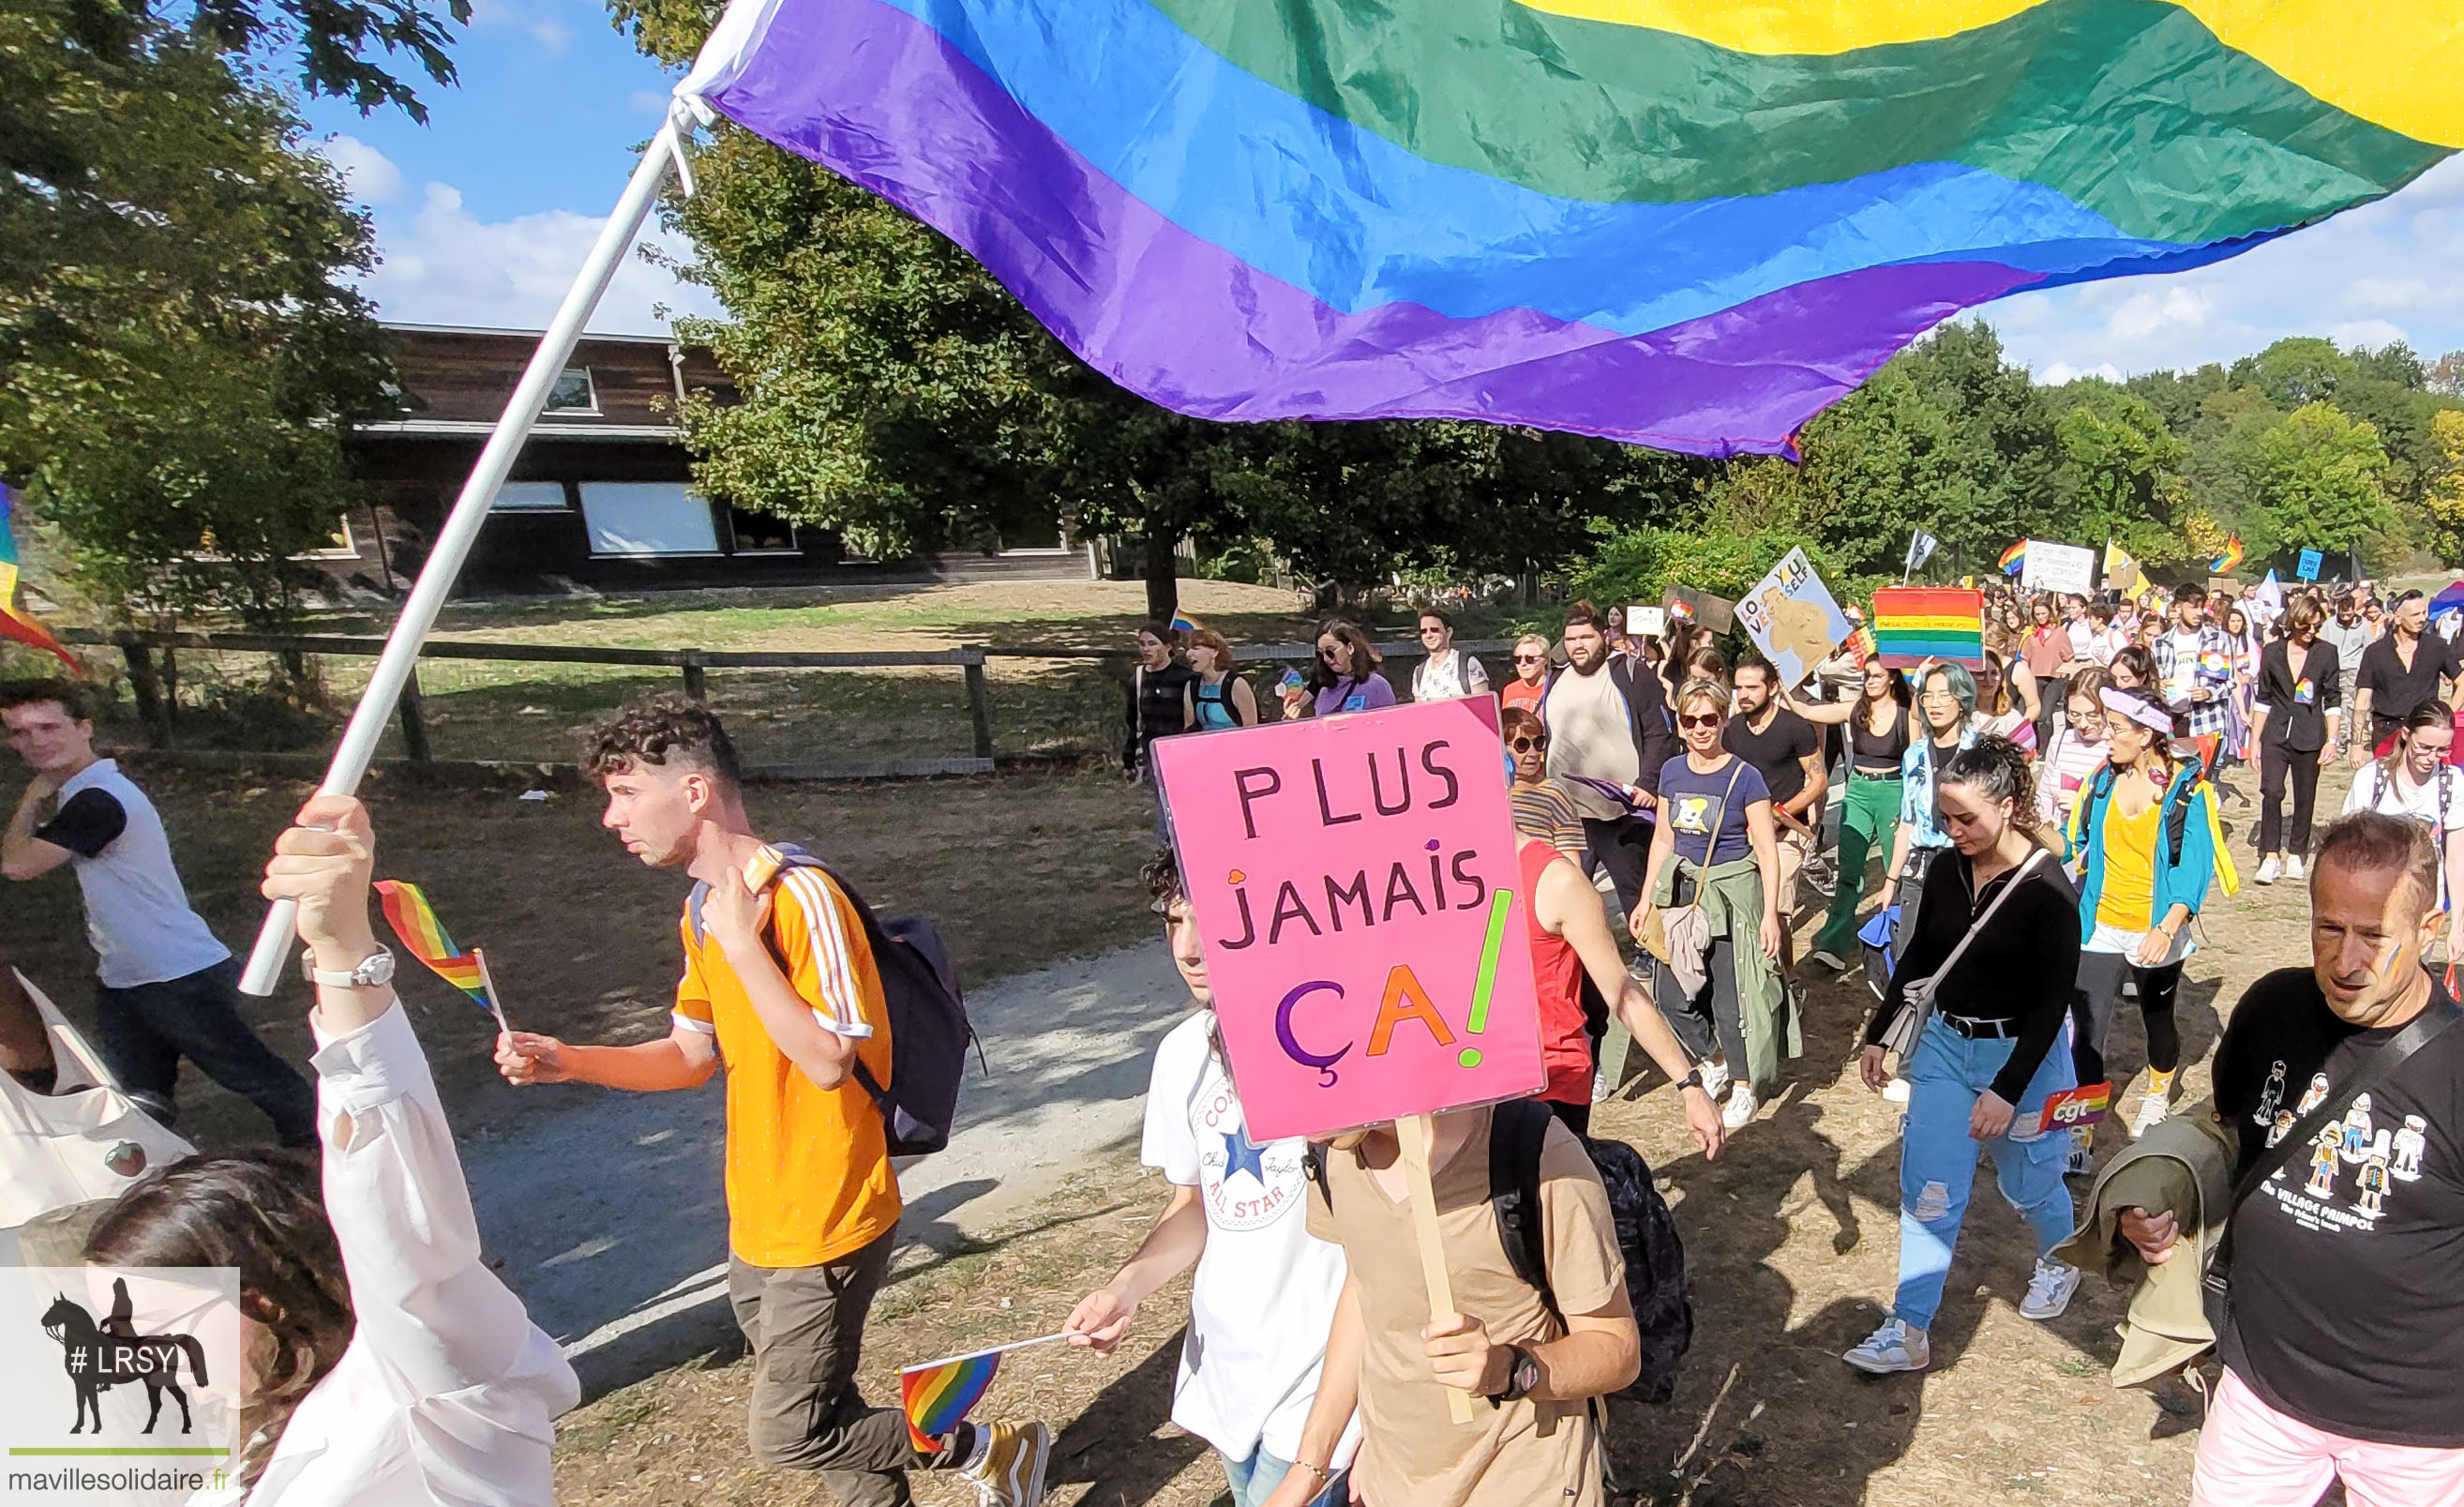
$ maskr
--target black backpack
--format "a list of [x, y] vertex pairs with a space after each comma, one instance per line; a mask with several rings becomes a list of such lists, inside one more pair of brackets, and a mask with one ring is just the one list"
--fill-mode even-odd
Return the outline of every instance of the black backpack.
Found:
[[[1624, 1141], [1578, 1136], [1604, 1185], [1639, 1338], [1641, 1365], [1634, 1382], [1615, 1395], [1660, 1406], [1672, 1398], [1677, 1375], [1693, 1337], [1693, 1318], [1683, 1248], [1668, 1207], [1656, 1188], [1647, 1162]], [[1556, 1118], [1541, 1100], [1526, 1099], [1502, 1102], [1493, 1107], [1489, 1150], [1489, 1199], [1505, 1252], [1517, 1276], [1536, 1290], [1561, 1326], [1565, 1320], [1548, 1275], [1540, 1196], [1540, 1163], [1548, 1128]], [[1331, 1199], [1321, 1146], [1310, 1145], [1308, 1165], [1322, 1196]]]
[[[947, 1147], [962, 1081], [967, 1049], [977, 1038], [963, 1005], [963, 994], [944, 942], [929, 920], [904, 917], [881, 918], [836, 870], [793, 844], [773, 844], [788, 867], [817, 870], [836, 885], [861, 919], [881, 983], [891, 1033], [892, 1069], [891, 1086], [883, 1087], [860, 1059], [853, 1062], [853, 1075], [884, 1116], [889, 1155], [919, 1157]], [[709, 886], [696, 883], [689, 903], [694, 932], [701, 935], [701, 908]], [[781, 968], [793, 977], [792, 964], [781, 956]], [[764, 936], [776, 956], [776, 936]]]
[[[1578, 1137], [1604, 1185], [1639, 1338], [1641, 1364], [1635, 1381], [1616, 1395], [1659, 1406], [1671, 1400], [1680, 1365], [1694, 1338], [1690, 1290], [1682, 1240], [1643, 1157], [1623, 1141]], [[1494, 1107], [1490, 1135], [1490, 1200], [1506, 1252], [1517, 1275], [1538, 1291], [1553, 1315], [1565, 1321], [1548, 1276], [1540, 1201], [1540, 1165], [1546, 1132], [1556, 1117], [1538, 1099], [1503, 1102]]]

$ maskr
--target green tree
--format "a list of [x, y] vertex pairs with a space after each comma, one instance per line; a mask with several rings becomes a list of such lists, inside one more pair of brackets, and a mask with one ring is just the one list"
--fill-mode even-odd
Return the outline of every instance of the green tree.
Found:
[[2233, 385], [2257, 388], [2277, 407], [2289, 410], [2332, 397], [2341, 385], [2358, 375], [2356, 362], [2327, 340], [2316, 337], [2289, 337], [2276, 341], [2259, 353], [2233, 362], [2229, 373]]
[[2117, 539], [2145, 564], [2158, 566], [2184, 559], [2189, 547], [2179, 527], [2189, 486], [2181, 470], [2187, 452], [2153, 404], [2121, 388], [2090, 378], [2071, 386], [2070, 405], [2054, 426], [2058, 463], [2055, 482], [2061, 515], [2076, 538], [2090, 542]]
[[75, 0], [8, 0], [0, 14], [0, 68], [33, 83], [54, 107], [41, 127], [55, 161], [83, 165], [62, 183], [0, 175], [0, 473], [29, 486], [35, 508], [62, 529], [72, 564], [107, 599], [136, 612], [225, 602], [264, 622], [282, 614], [304, 573], [290, 557], [330, 536], [349, 497], [338, 439], [342, 425], [391, 409], [380, 334], [364, 299], [340, 279], [373, 265], [368, 224], [342, 205], [342, 186], [328, 163], [302, 148], [304, 127], [279, 94], [244, 80], [211, 36], [123, 15], [108, 48], [91, 45], [94, 13]]
[[2260, 502], [2267, 511], [2281, 549], [2317, 548], [2332, 552], [2359, 551], [2371, 535], [2393, 527], [2395, 519], [2383, 486], [2388, 461], [2374, 430], [2322, 401], [2301, 406], [2257, 438], [2255, 478]]

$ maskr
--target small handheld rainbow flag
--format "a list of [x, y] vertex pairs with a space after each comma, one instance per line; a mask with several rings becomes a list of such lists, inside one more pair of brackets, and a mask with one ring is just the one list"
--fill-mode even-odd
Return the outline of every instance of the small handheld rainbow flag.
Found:
[[1199, 625], [1182, 612], [1177, 610], [1169, 625], [1175, 632], [1186, 633], [1197, 631]]
[[2236, 534], [2230, 535], [2225, 551], [2211, 562], [2211, 574], [2225, 574], [2237, 567], [2245, 558], [2243, 547]]
[[86, 670], [54, 636], [19, 606], [17, 594], [19, 568], [11, 525], [14, 493], [5, 482], [0, 482], [0, 636], [56, 655], [74, 674], [82, 676]]
[[500, 1031], [511, 1031], [495, 993], [484, 957], [477, 948], [466, 953], [458, 950], [417, 885], [403, 881], [378, 880], [375, 885], [385, 916], [408, 952], [441, 978], [462, 991], [495, 1018]]
[[2005, 575], [2019, 575], [2024, 567], [2027, 541], [2023, 540], [2013, 542], [1997, 560], [1997, 566]]
[[1883, 664], [1895, 669], [1910, 668], [1928, 658], [1975, 668], [1983, 662], [1983, 592], [1974, 588], [1908, 587], [1877, 588], [1873, 598], [1872, 632]]
[[1008, 1351], [1067, 1339], [1065, 1332], [901, 1368], [900, 1392], [913, 1445], [920, 1452], [933, 1452], [982, 1397], [996, 1375], [1001, 1356]]

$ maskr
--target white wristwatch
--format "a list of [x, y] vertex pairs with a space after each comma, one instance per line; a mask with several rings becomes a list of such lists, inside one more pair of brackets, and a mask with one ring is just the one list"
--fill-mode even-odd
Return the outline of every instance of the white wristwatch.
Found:
[[303, 975], [311, 984], [341, 987], [373, 986], [388, 984], [395, 975], [395, 955], [388, 949], [380, 947], [374, 954], [364, 959], [353, 969], [346, 971], [319, 969], [315, 964], [313, 949], [303, 949], [301, 964]]

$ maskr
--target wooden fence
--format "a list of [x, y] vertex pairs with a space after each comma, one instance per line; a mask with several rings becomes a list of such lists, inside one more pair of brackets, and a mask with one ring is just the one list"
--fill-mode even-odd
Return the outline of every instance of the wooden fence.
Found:
[[[746, 774], [762, 779], [847, 779], [989, 773], [996, 767], [991, 701], [985, 665], [989, 658], [1111, 661], [1126, 665], [1133, 655], [1125, 650], [978, 646], [935, 651], [825, 652], [625, 648], [583, 645], [517, 644], [431, 638], [423, 646], [421, 658], [673, 668], [685, 695], [704, 698], [706, 671], [723, 669], [863, 670], [946, 666], [962, 674], [973, 752], [967, 757], [929, 757], [836, 765], [794, 764], [749, 766]], [[56, 633], [63, 642], [118, 649], [125, 664], [140, 718], [166, 742], [171, 719], [157, 651], [254, 653], [293, 661], [305, 655], [375, 656], [385, 648], [383, 637], [65, 629]], [[488, 765], [503, 762], [436, 760], [415, 669], [396, 707], [407, 760], [412, 765]], [[1316, 656], [1313, 644], [1241, 645], [1238, 655], [1248, 663], [1307, 664]], [[1377, 645], [1390, 665], [1409, 664], [1425, 656], [1416, 641]], [[1474, 654], [1500, 654], [1508, 646], [1502, 640], [1460, 644]]]

